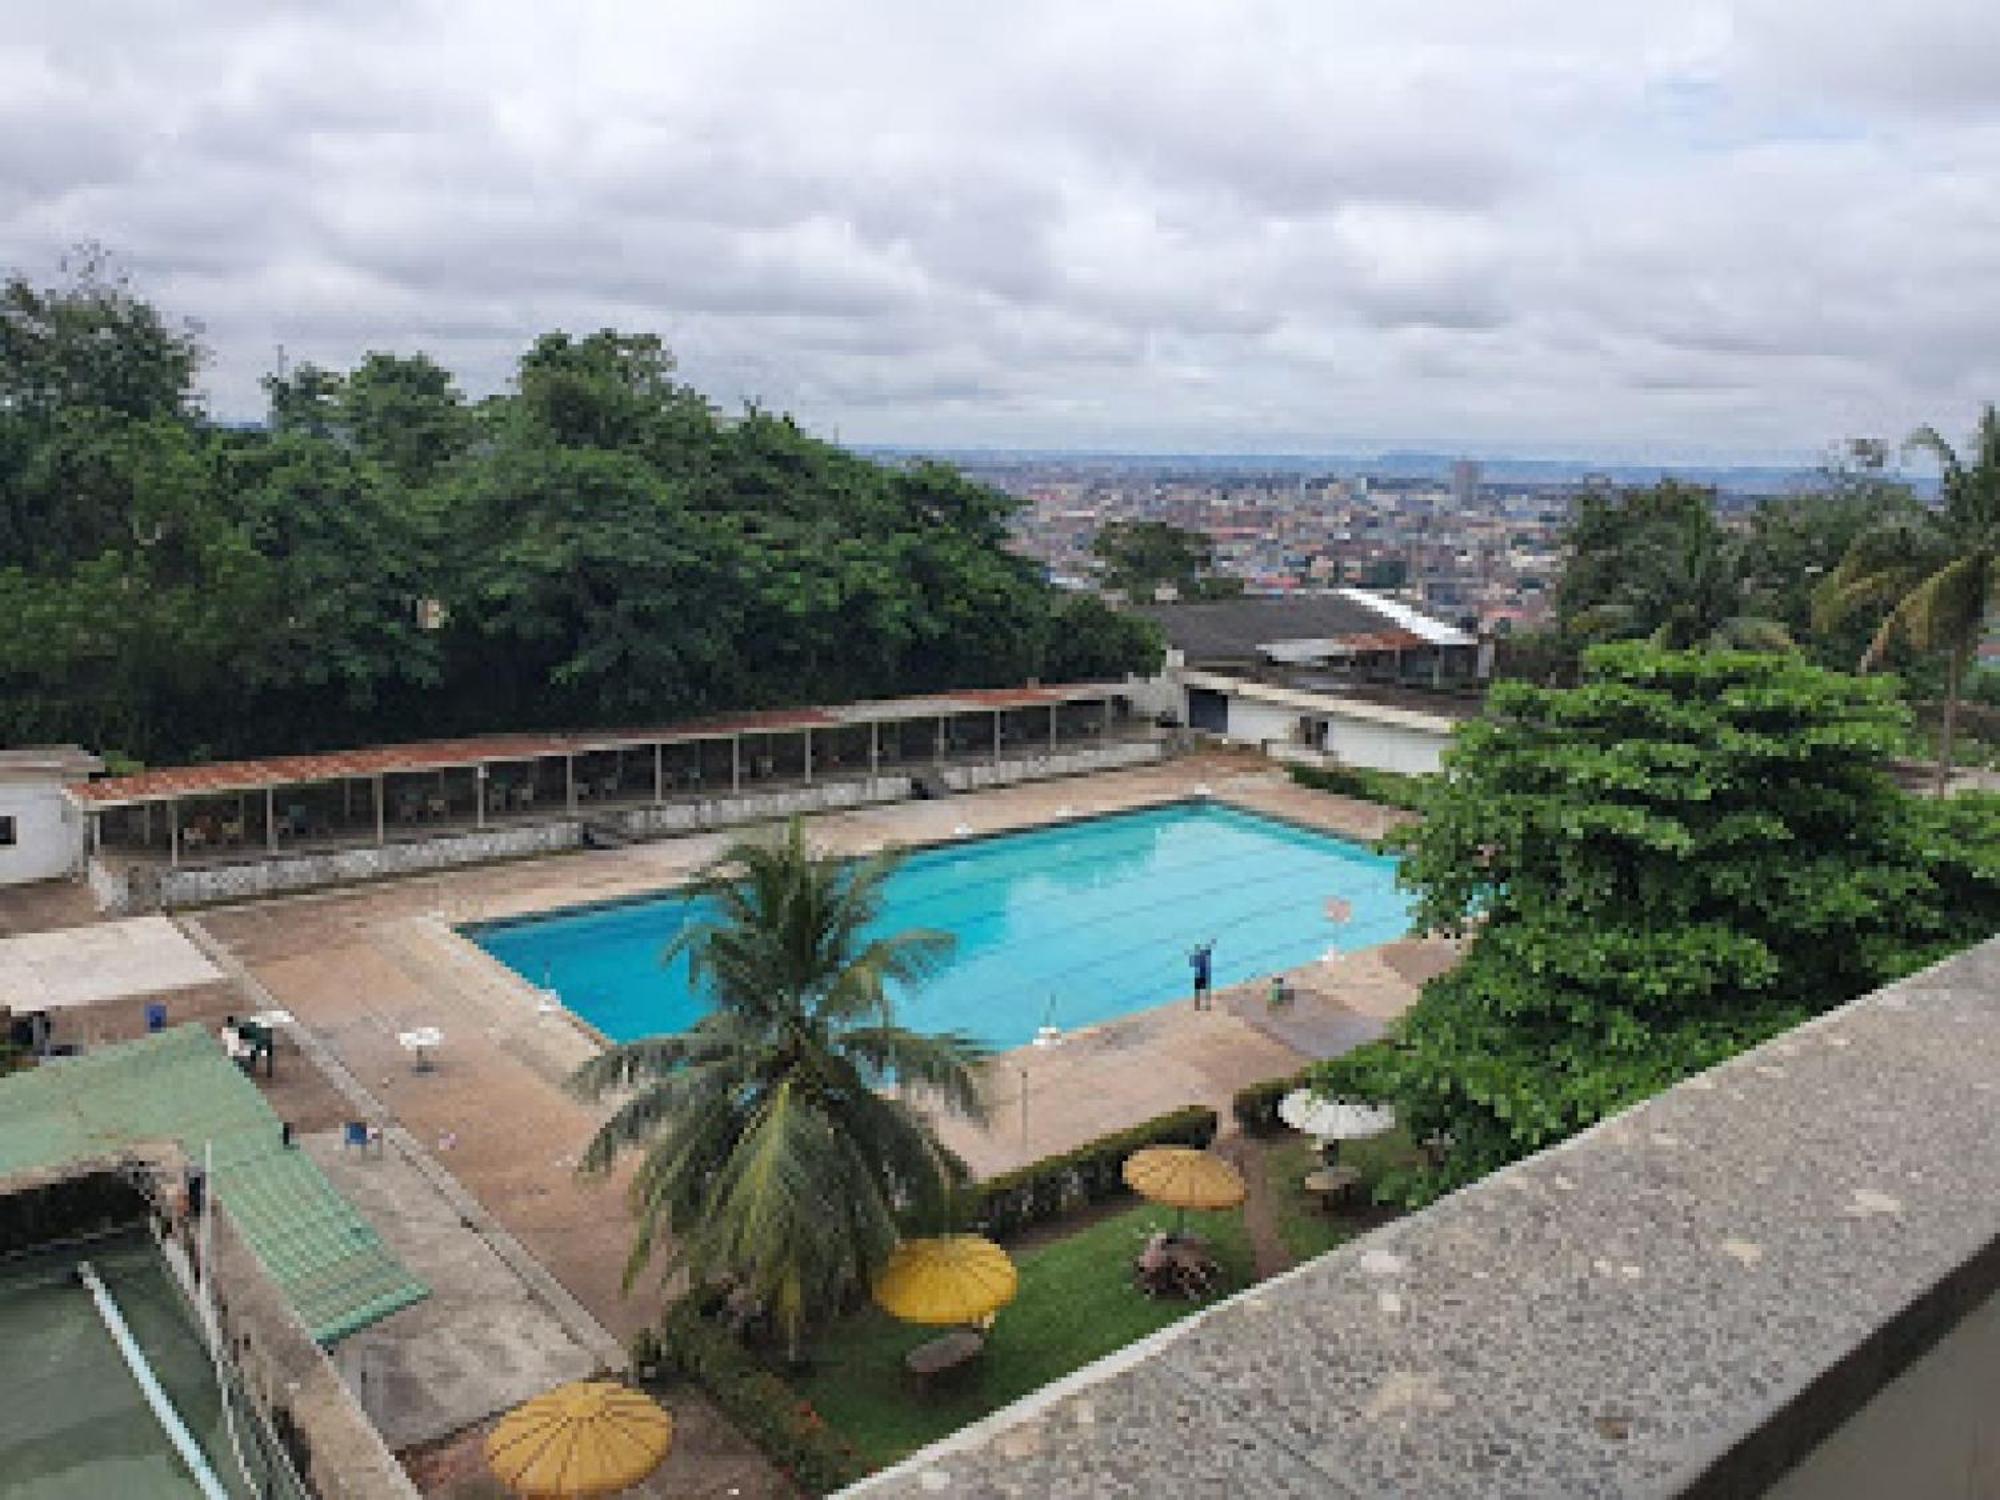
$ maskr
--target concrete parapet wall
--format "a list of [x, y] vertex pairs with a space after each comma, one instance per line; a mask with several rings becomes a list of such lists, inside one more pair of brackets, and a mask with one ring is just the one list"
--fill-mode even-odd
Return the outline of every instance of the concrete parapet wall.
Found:
[[1642, 1500], [2000, 1493], [1993, 1392], [2000, 1361], [2000, 1152], [2000, 938], [1836, 1009], [1411, 1215], [1193, 1316], [972, 1425], [853, 1489], [857, 1496], [1122, 1494], [1397, 1495], [1493, 1500], [1608, 1494]]

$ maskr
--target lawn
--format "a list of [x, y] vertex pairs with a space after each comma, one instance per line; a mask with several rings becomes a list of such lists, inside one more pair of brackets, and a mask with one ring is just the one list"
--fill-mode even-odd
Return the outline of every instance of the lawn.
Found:
[[[791, 1379], [795, 1388], [874, 1465], [885, 1465], [1091, 1362], [1178, 1320], [1206, 1304], [1150, 1299], [1131, 1285], [1131, 1264], [1149, 1233], [1172, 1225], [1172, 1211], [1144, 1205], [1105, 1218], [1071, 1235], [1019, 1253], [1020, 1289], [1015, 1301], [1000, 1313], [981, 1359], [939, 1390], [915, 1392], [902, 1369], [905, 1352], [941, 1331], [903, 1325], [872, 1308], [839, 1321], [813, 1341], [811, 1374]], [[1252, 1256], [1239, 1213], [1188, 1215], [1188, 1229], [1209, 1241], [1224, 1271], [1221, 1296], [1251, 1282]]]
[[[1328, 1213], [1301, 1187], [1305, 1177], [1320, 1165], [1319, 1151], [1309, 1138], [1289, 1133], [1275, 1140], [1264, 1152], [1265, 1173], [1280, 1239], [1297, 1260], [1311, 1259], [1386, 1221], [1392, 1215], [1379, 1207], [1368, 1206]], [[1375, 1139], [1345, 1143], [1339, 1158], [1360, 1173], [1365, 1187], [1390, 1167], [1412, 1164], [1416, 1152], [1406, 1133], [1398, 1129]]]

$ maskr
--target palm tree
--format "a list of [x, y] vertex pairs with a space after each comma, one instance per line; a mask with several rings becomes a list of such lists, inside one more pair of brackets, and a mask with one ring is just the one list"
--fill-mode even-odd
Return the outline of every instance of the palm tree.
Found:
[[1659, 527], [1632, 549], [1628, 571], [1618, 584], [1615, 599], [1584, 612], [1577, 625], [1584, 634], [1621, 638], [1643, 637], [1662, 649], [1735, 649], [1772, 651], [1792, 649], [1793, 641], [1782, 622], [1755, 612], [1756, 587], [1747, 567], [1745, 540], [1727, 535], [1706, 511]]
[[1888, 608], [1860, 661], [1859, 671], [1871, 670], [1899, 637], [1920, 651], [1942, 650], [1946, 660], [1946, 680], [1934, 790], [1941, 797], [1948, 784], [1958, 708], [1965, 674], [2000, 588], [2000, 416], [1990, 402], [1982, 412], [1969, 461], [1961, 458], [1933, 427], [1918, 428], [1904, 446], [1935, 456], [1943, 470], [1939, 505], [1897, 515], [1858, 536], [1816, 597], [1816, 618], [1829, 625], [1863, 608]]
[[735, 842], [704, 873], [696, 887], [714, 912], [685, 926], [663, 953], [663, 963], [687, 955], [693, 983], [706, 985], [717, 1007], [687, 1031], [614, 1046], [576, 1071], [570, 1087], [587, 1100], [624, 1093], [587, 1148], [580, 1170], [603, 1174], [627, 1147], [644, 1152], [629, 1192], [637, 1223], [625, 1284], [670, 1243], [664, 1271], [686, 1270], [697, 1286], [726, 1277], [773, 1311], [796, 1358], [804, 1322], [877, 1273], [897, 1241], [899, 1216], [940, 1216], [964, 1168], [907, 1100], [921, 1097], [965, 1118], [984, 1118], [975, 1072], [980, 1050], [963, 1035], [914, 1033], [896, 1024], [891, 987], [918, 984], [950, 952], [952, 938], [927, 930], [871, 937], [887, 879], [901, 857], [890, 851], [856, 863], [837, 860], [811, 846], [796, 818], [779, 838]]

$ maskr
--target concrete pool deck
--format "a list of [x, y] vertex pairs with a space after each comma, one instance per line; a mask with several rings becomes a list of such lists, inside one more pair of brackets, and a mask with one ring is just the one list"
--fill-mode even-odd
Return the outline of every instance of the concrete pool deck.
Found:
[[[562, 1092], [561, 1081], [597, 1044], [567, 1013], [539, 1008], [533, 989], [452, 929], [461, 924], [652, 892], [685, 881], [733, 836], [720, 833], [539, 859], [220, 909], [180, 918], [216, 944], [328, 1051], [611, 1336], [623, 1342], [658, 1314], [659, 1296], [643, 1278], [628, 1298], [620, 1286], [630, 1230], [619, 1181], [580, 1182], [573, 1168], [602, 1113]], [[1294, 1071], [1313, 1056], [1364, 1040], [1414, 998], [1418, 986], [1373, 951], [1293, 972], [1301, 999], [1287, 1016], [1271, 1018], [1253, 987], [1219, 993], [1217, 1009], [1199, 1014], [1183, 1001], [1068, 1037], [1059, 1047], [1004, 1054], [991, 1068], [989, 1128], [947, 1125], [947, 1138], [981, 1174], [991, 1174], [1191, 1102], [1227, 1109], [1228, 1095], [1243, 1084]], [[1206, 787], [1221, 799], [1362, 841], [1378, 837], [1402, 815], [1296, 786], [1253, 759], [1203, 755], [1153, 767], [815, 817], [811, 832], [825, 847], [856, 854], [893, 842], [932, 842], [1186, 799]], [[724, 1462], [679, 1477], [677, 1494], [768, 1494], [753, 1475]], [[423, 1025], [445, 1033], [433, 1070], [417, 1072], [397, 1035]], [[1021, 1131], [1020, 1098], [1025, 1067], [1029, 1125]]]

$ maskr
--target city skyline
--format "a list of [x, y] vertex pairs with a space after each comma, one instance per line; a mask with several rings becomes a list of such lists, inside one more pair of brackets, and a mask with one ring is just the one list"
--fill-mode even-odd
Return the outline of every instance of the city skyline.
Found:
[[259, 414], [258, 378], [281, 358], [342, 367], [369, 349], [429, 352], [484, 395], [538, 332], [610, 325], [662, 334], [690, 382], [726, 406], [753, 399], [855, 445], [1169, 453], [1434, 451], [1619, 461], [1809, 464], [1846, 436], [1899, 437], [1922, 421], [1959, 434], [2000, 385], [2000, 306], [1983, 273], [2000, 255], [1989, 184], [2000, 167], [2000, 19], [1967, 0], [1888, 7], [1766, 0], [1660, 9], [1547, 1], [1519, 7], [1111, 5], [979, 11], [899, 4], [814, 8], [752, 3], [715, 13], [434, 4], [391, 23], [362, 6], [284, 15], [241, 4], [172, 17], [134, 4], [84, 3], [19, 21], [0, 48], [0, 267], [46, 281], [78, 241], [102, 243], [148, 297], [205, 328], [210, 409], [227, 421]]

